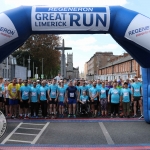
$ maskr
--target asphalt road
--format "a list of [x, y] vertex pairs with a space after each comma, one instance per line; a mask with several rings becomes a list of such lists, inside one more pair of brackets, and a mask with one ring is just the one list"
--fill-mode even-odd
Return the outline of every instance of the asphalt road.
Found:
[[144, 120], [132, 119], [129, 120], [125, 119], [83, 119], [85, 120], [79, 119], [58, 119], [56, 120], [22, 120], [24, 121], [16, 120], [9, 120], [7, 126], [7, 130], [4, 136], [0, 140], [1, 145], [13, 144], [17, 146], [21, 144], [47, 144], [51, 146], [89, 146], [95, 145], [99, 146], [103, 145], [107, 146], [112, 145], [133, 145], [146, 144], [150, 144], [150, 124], [147, 124]]

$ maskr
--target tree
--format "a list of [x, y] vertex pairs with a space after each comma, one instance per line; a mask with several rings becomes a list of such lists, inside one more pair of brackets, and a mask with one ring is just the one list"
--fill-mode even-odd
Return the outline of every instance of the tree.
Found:
[[[41, 74], [42, 72], [42, 58], [44, 58], [43, 61], [43, 66], [44, 77], [45, 75], [49, 78], [53, 77], [57, 74], [60, 69], [60, 52], [54, 49], [58, 46], [60, 45], [60, 38], [58, 35], [46, 34], [37, 34], [29, 37], [29, 39], [25, 42], [23, 46], [13, 53], [13, 56], [16, 56], [18, 64], [22, 65], [23, 60], [23, 56], [24, 57], [26, 61], [25, 63], [27, 67], [27, 58], [28, 60], [30, 54], [31, 59], [31, 63], [32, 64], [34, 60], [34, 64], [35, 62], [35, 67], [38, 67], [38, 74]], [[31, 69], [32, 69], [32, 65], [31, 65]]]

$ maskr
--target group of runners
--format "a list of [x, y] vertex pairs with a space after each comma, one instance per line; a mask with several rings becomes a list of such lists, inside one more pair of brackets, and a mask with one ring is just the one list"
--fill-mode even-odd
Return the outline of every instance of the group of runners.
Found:
[[38, 81], [40, 80], [35, 81], [18, 79], [14, 78], [12, 82], [4, 81], [2, 77], [0, 77], [0, 109], [5, 113], [6, 117], [14, 119], [17, 118], [23, 119], [34, 118], [39, 118], [39, 109], [42, 111], [42, 115], [40, 118], [64, 118], [64, 114], [69, 118], [71, 117], [76, 118], [77, 113], [89, 114], [90, 113], [92, 117], [96, 118], [97, 116], [106, 117], [133, 117], [137, 117], [138, 110], [140, 110], [140, 117], [143, 117], [142, 96], [142, 83], [138, 79], [136, 75], [133, 80], [129, 80], [123, 81], [121, 79], [118, 81], [102, 81], [98, 79], [93, 81], [79, 80], [76, 79], [67, 81], [66, 79], [62, 79], [57, 77], [51, 80], [46, 80]]

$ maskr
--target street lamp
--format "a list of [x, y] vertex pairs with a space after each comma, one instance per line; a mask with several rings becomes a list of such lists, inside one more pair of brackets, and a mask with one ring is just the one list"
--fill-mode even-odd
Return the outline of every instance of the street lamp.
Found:
[[31, 76], [30, 65], [31, 58], [30, 60], [30, 56], [29, 54], [28, 65], [28, 78], [32, 77]]

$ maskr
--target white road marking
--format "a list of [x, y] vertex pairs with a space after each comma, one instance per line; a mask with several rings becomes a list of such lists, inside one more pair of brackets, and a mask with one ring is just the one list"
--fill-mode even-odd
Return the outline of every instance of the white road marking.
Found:
[[24, 135], [28, 135], [35, 136], [38, 134], [31, 134], [23, 133], [19, 133], [15, 132], [14, 134]]
[[114, 142], [111, 137], [106, 128], [102, 122], [99, 122], [99, 124], [105, 137], [108, 144], [114, 144]]
[[[25, 123], [22, 122], [19, 124], [18, 125], [5, 139], [1, 142], [1, 144], [5, 144], [7, 141], [18, 142], [26, 143], [35, 144], [45, 130], [49, 124], [49, 122], [45, 124], [39, 124]], [[28, 135], [35, 136], [34, 138], [33, 136], [33, 141], [28, 141], [16, 140], [10, 139], [12, 135], [15, 135], [13, 134], [23, 135], [21, 136], [25, 135], [24, 136]], [[39, 130], [39, 133], [37, 134], [23, 133], [15, 132], [19, 129], [32, 130]], [[28, 128], [22, 127], [20, 126], [25, 124], [32, 125], [44, 125], [44, 127], [40, 129], [38, 128]]]
[[19, 124], [18, 125], [6, 138], [1, 142], [1, 144], [5, 144], [8, 140], [16, 131], [22, 124], [22, 122]]
[[41, 124], [29, 123], [23, 123], [23, 125], [43, 125], [44, 126], [46, 124]]
[[48, 121], [39, 133], [31, 143], [31, 144], [35, 144], [42, 134], [49, 124], [49, 123]]
[[27, 143], [31, 143], [31, 141], [28, 141], [16, 140], [9, 139], [8, 141], [19, 142]]
[[19, 127], [21, 129], [25, 129], [29, 130], [27, 129], [38, 130], [42, 130], [38, 128], [31, 128]]

